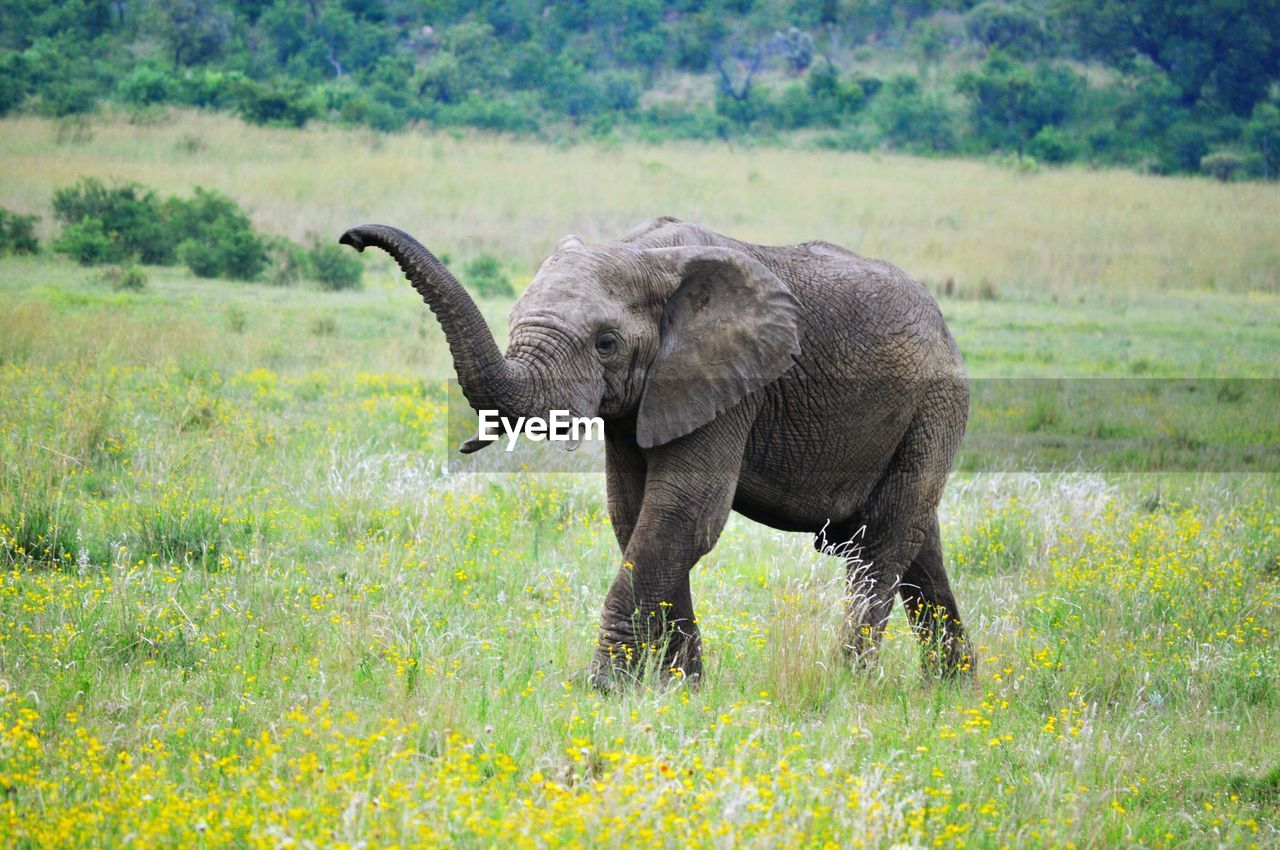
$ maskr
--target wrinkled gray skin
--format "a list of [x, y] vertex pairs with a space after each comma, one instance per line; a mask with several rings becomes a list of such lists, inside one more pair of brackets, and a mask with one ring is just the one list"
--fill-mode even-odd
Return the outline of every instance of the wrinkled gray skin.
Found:
[[[392, 254], [443, 326], [462, 389], [473, 407], [527, 417], [558, 409], [605, 419], [608, 505], [622, 555], [622, 566], [604, 604], [591, 680], [603, 689], [635, 675], [647, 661], [690, 678], [701, 676], [701, 645], [690, 592], [690, 569], [714, 546], [731, 509], [774, 528], [815, 534], [817, 547], [847, 560], [849, 601], [843, 647], [857, 661], [872, 655], [898, 593], [925, 648], [925, 666], [946, 675], [972, 668], [972, 656], [943, 564], [936, 508], [967, 419], [968, 389], [961, 356], [931, 295], [899, 269], [821, 241], [779, 248], [746, 244], [671, 218], [658, 218], [615, 241], [591, 245], [565, 236], [510, 312], [509, 350], [502, 356], [472, 299], [433, 255], [403, 232], [376, 224], [351, 229], [340, 240], [353, 247], [378, 246]], [[463, 451], [486, 445], [472, 439]]]

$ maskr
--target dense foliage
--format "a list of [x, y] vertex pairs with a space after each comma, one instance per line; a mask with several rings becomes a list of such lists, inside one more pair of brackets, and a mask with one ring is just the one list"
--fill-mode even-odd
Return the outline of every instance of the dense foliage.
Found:
[[0, 256], [7, 254], [35, 254], [38, 250], [38, 241], [34, 231], [38, 217], [34, 215], [15, 213], [0, 206]]
[[770, 138], [803, 129], [825, 146], [974, 154], [996, 151], [1047, 160], [1122, 163], [1162, 172], [1203, 170], [1221, 176], [1222, 153], [1240, 163], [1230, 174], [1275, 177], [1277, 82], [1280, 78], [1280, 2], [1201, 0], [1176, 4], [1145, 0], [914, 0], [904, 3], [881, 0], [709, 0], [542, 3], [367, 0], [161, 0], [146, 5], [96, 0], [0, 0], [0, 115], [19, 109], [58, 116], [86, 112], [105, 100], [142, 111], [169, 103], [234, 111], [250, 122], [298, 126], [320, 118], [393, 131], [413, 122], [524, 133], [632, 134], [647, 138]]
[[334, 245], [316, 243], [308, 250], [280, 238], [272, 240], [255, 231], [247, 215], [234, 200], [215, 191], [196, 186], [190, 199], [174, 196], [161, 200], [153, 190], [130, 182], [110, 185], [94, 178], [85, 178], [54, 193], [53, 212], [64, 228], [52, 247], [86, 265], [121, 264], [165, 264], [179, 261], [198, 277], [256, 281], [272, 266], [271, 283], [290, 284], [306, 277], [329, 289], [355, 289], [361, 285], [362, 264], [354, 256]]

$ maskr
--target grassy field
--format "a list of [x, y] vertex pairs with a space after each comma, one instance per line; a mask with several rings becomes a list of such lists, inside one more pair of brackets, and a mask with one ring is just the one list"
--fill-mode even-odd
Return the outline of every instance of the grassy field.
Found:
[[[195, 280], [179, 269], [151, 269], [143, 293], [115, 293], [91, 271], [46, 254], [0, 261], [0, 846], [397, 846], [1266, 847], [1280, 844], [1280, 488], [1275, 475], [957, 474], [943, 502], [944, 546], [980, 659], [977, 677], [950, 685], [923, 679], [902, 614], [896, 613], [877, 669], [856, 674], [839, 661], [842, 564], [814, 553], [809, 541], [736, 518], [693, 577], [709, 669], [702, 690], [644, 688], [605, 699], [581, 685], [601, 601], [619, 560], [598, 475], [467, 476], [445, 473], [446, 347], [424, 306], [383, 260], [371, 259], [361, 293]], [[1280, 197], [1274, 188], [1084, 172], [1016, 173], [986, 165], [775, 150], [542, 148], [487, 138], [256, 130], [194, 114], [154, 127], [107, 122], [87, 140], [58, 142], [55, 125], [27, 119], [0, 123], [0, 205], [46, 215], [52, 189], [85, 174], [134, 178], [167, 192], [212, 185], [246, 203], [263, 229], [302, 238], [368, 219], [403, 225], [456, 257], [495, 250], [526, 275], [564, 231], [606, 238], [657, 212], [681, 214], [746, 238], [783, 242], [822, 236], [892, 260], [936, 284], [954, 275], [958, 291], [941, 304], [976, 377], [1280, 377]], [[481, 304], [500, 329], [509, 301]]]
[[951, 276], [960, 292], [1017, 292], [1071, 299], [1088, 292], [1120, 295], [1177, 289], [1280, 292], [1280, 194], [1268, 184], [1222, 185], [1203, 178], [1151, 178], [1120, 171], [1058, 170], [1032, 174], [977, 163], [768, 148], [744, 149], [702, 144], [661, 147], [553, 147], [472, 135], [383, 135], [318, 126], [301, 131], [252, 128], [223, 116], [175, 112], [166, 123], [142, 127], [105, 119], [83, 133], [66, 132], [39, 118], [7, 120], [0, 141], [6, 172], [0, 184], [0, 205], [27, 212], [47, 212], [52, 191], [85, 175], [133, 179], [166, 192], [188, 192], [193, 184], [220, 189], [249, 207], [263, 229], [295, 238], [335, 237], [352, 224], [372, 220], [400, 226], [457, 258], [488, 250], [531, 270], [565, 233], [576, 232], [588, 241], [616, 237], [653, 215], [675, 215], [754, 242], [782, 243], [824, 238], [870, 256], [889, 258], [923, 279], [940, 284]]

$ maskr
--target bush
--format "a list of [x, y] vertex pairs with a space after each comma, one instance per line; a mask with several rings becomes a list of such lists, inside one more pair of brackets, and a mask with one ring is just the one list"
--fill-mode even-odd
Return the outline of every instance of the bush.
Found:
[[1209, 152], [1209, 132], [1201, 125], [1192, 119], [1174, 124], [1165, 133], [1158, 156], [1158, 168], [1162, 173], [1193, 172], [1199, 169], [1201, 161]]
[[307, 254], [307, 265], [309, 276], [325, 289], [335, 291], [360, 289], [363, 267], [358, 257], [354, 252], [335, 244], [317, 241]]
[[1027, 150], [1030, 156], [1043, 162], [1054, 164], [1060, 164], [1072, 160], [1075, 155], [1075, 146], [1069, 136], [1060, 130], [1047, 126], [1041, 128], [1032, 138], [1028, 144]]
[[171, 99], [174, 89], [170, 77], [163, 70], [147, 65], [143, 65], [136, 68], [120, 82], [118, 90], [121, 98], [127, 103], [138, 106], [150, 105], [165, 102]]
[[65, 227], [59, 237], [53, 244], [54, 250], [68, 255], [83, 265], [93, 265], [123, 261], [131, 256], [129, 252], [121, 242], [108, 234], [100, 218], [86, 217], [80, 221]]
[[712, 139], [725, 137], [729, 128], [729, 121], [710, 109], [700, 108], [687, 111], [671, 104], [658, 103], [638, 113], [638, 138], [651, 144], [678, 139]]
[[238, 102], [245, 85], [243, 75], [238, 72], [206, 70], [202, 72], [187, 71], [178, 94], [182, 101], [193, 106], [217, 109], [229, 107]]
[[53, 247], [87, 265], [109, 263], [141, 262], [148, 264], [165, 264], [177, 259], [198, 276], [255, 280], [268, 265], [267, 242], [253, 230], [250, 220], [233, 199], [197, 186], [191, 199], [172, 197], [160, 204], [154, 193], [133, 183], [110, 188], [94, 178], [86, 178], [71, 187], [57, 191], [54, 197], [55, 216], [65, 225]]
[[1085, 85], [1084, 78], [1065, 66], [1040, 63], [1033, 68], [1020, 64], [999, 51], [993, 51], [978, 68], [961, 74], [956, 81], [956, 90], [970, 99], [971, 118], [978, 137], [986, 147], [1020, 151], [1043, 127], [1060, 125], [1076, 111]]
[[73, 115], [81, 115], [93, 111], [97, 105], [99, 93], [97, 82], [86, 79], [53, 80], [40, 90], [39, 111], [45, 116], [58, 118]]
[[829, 59], [810, 68], [804, 88], [809, 100], [809, 124], [838, 127], [844, 117], [856, 113], [864, 104], [867, 97], [861, 84], [857, 81], [841, 82], [838, 71]]
[[243, 79], [238, 87], [237, 108], [242, 118], [247, 122], [256, 124], [301, 127], [319, 114], [320, 108], [319, 100], [297, 83], [279, 87], [261, 84]]
[[33, 254], [38, 252], [38, 241], [34, 232], [35, 225], [38, 220], [38, 216], [15, 213], [0, 207], [0, 255], [11, 254]]
[[865, 99], [870, 99], [876, 96], [884, 87], [884, 81], [878, 77], [872, 76], [859, 76], [853, 81], [862, 91]]
[[1043, 15], [1017, 3], [1010, 4], [988, 0], [968, 11], [965, 20], [966, 29], [971, 37], [988, 48], [1001, 50], [1020, 58], [1032, 58], [1044, 52], [1047, 40], [1043, 22]]
[[474, 291], [476, 295], [483, 297], [514, 297], [514, 288], [502, 270], [500, 261], [493, 255], [485, 253], [477, 256], [464, 266], [464, 276], [467, 286]]
[[132, 263], [110, 267], [98, 276], [99, 280], [117, 291], [128, 291], [137, 292], [145, 289], [147, 281], [145, 273], [137, 266]]
[[905, 73], [893, 76], [878, 94], [871, 108], [871, 117], [884, 141], [896, 147], [922, 152], [937, 152], [951, 149], [954, 145], [954, 119], [944, 100], [937, 92], [926, 93], [922, 90], [918, 79]]
[[1229, 182], [1244, 170], [1246, 164], [1245, 157], [1238, 153], [1230, 151], [1219, 151], [1204, 156], [1200, 161], [1200, 170], [1222, 182]]
[[119, 262], [134, 255], [142, 262], [150, 264], [166, 264], [174, 258], [173, 243], [168, 236], [160, 204], [153, 192], [135, 184], [123, 184], [111, 187], [94, 178], [84, 178], [73, 186], [56, 191], [53, 200], [55, 218], [66, 226], [54, 249], [70, 254], [83, 264]]
[[28, 61], [22, 54], [11, 52], [0, 58], [0, 116], [6, 115], [23, 104], [31, 89], [31, 72]]
[[171, 198], [164, 204], [170, 237], [178, 244], [177, 258], [197, 276], [255, 280], [268, 263], [266, 244], [254, 231], [248, 217], [233, 200], [214, 191], [196, 187], [192, 199]]
[[491, 131], [518, 133], [533, 132], [539, 129], [541, 112], [535, 95], [524, 91], [507, 96], [490, 99], [477, 96], [469, 97], [459, 103], [440, 105], [431, 116], [435, 122], [444, 125], [468, 126]]

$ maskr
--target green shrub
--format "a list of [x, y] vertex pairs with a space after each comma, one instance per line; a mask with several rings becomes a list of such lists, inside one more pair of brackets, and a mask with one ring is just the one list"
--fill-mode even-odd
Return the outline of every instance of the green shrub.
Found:
[[0, 207], [0, 255], [9, 254], [33, 254], [38, 252], [38, 242], [34, 230], [38, 216], [15, 213]]
[[540, 125], [540, 110], [535, 96], [526, 92], [518, 92], [507, 96], [490, 99], [472, 95], [459, 102], [439, 105], [432, 117], [437, 124], [473, 127], [490, 131], [519, 133], [536, 131]]
[[116, 291], [127, 291], [138, 292], [146, 289], [147, 279], [145, 273], [136, 265], [130, 262], [125, 264], [108, 268], [98, 276], [100, 281], [108, 285]]
[[1044, 50], [1047, 40], [1043, 15], [1018, 3], [1009, 4], [988, 0], [971, 9], [966, 15], [965, 26], [970, 36], [988, 48], [1003, 50], [1016, 57], [1029, 58], [1037, 56]]
[[177, 259], [198, 276], [255, 280], [268, 265], [267, 243], [254, 232], [250, 220], [235, 201], [215, 191], [195, 187], [192, 199], [172, 197], [161, 203], [153, 192], [133, 183], [110, 187], [95, 179], [87, 177], [71, 187], [56, 191], [54, 198], [55, 215], [65, 226], [53, 247], [86, 265], [134, 262], [165, 264]]
[[1230, 181], [1243, 171], [1246, 165], [1245, 157], [1237, 152], [1229, 151], [1218, 151], [1202, 157], [1200, 161], [1200, 170], [1204, 173], [1212, 176], [1219, 181], [1226, 182]]
[[481, 297], [509, 297], [514, 295], [514, 289], [510, 281], [503, 272], [500, 261], [492, 254], [482, 253], [463, 266], [466, 285]]
[[820, 149], [848, 151], [869, 151], [875, 147], [875, 142], [870, 133], [862, 127], [857, 125], [851, 125], [831, 133], [818, 137], [815, 142], [815, 146]]
[[119, 262], [130, 256], [136, 256], [142, 263], [163, 264], [173, 261], [173, 242], [168, 236], [160, 203], [152, 191], [131, 183], [109, 186], [94, 178], [84, 178], [72, 186], [56, 191], [53, 200], [55, 218], [66, 226], [61, 237], [55, 243], [55, 249], [69, 254], [84, 264]]
[[193, 106], [218, 109], [230, 107], [238, 101], [244, 85], [244, 77], [240, 72], [229, 71], [206, 70], [202, 72], [189, 72], [176, 94], [183, 102]]
[[710, 109], [703, 107], [686, 110], [671, 104], [657, 103], [639, 113], [642, 140], [650, 142], [659, 142], [677, 139], [712, 139], [725, 137], [731, 124], [727, 118]]
[[320, 113], [320, 105], [318, 99], [300, 85], [293, 83], [280, 87], [260, 84], [249, 80], [242, 80], [238, 88], [237, 108], [242, 118], [247, 122], [256, 124], [301, 127]]
[[1027, 148], [1028, 154], [1037, 160], [1048, 163], [1057, 164], [1067, 162], [1074, 158], [1075, 152], [1075, 146], [1069, 136], [1062, 131], [1055, 128], [1046, 126], [1041, 128], [1031, 139]]
[[1198, 170], [1202, 159], [1209, 153], [1210, 135], [1206, 128], [1195, 122], [1193, 118], [1188, 118], [1172, 125], [1164, 134], [1158, 155], [1157, 169], [1163, 173], [1193, 172]]
[[0, 58], [0, 116], [4, 116], [21, 105], [31, 91], [31, 73], [30, 64], [22, 54], [10, 52]]
[[65, 226], [59, 238], [52, 243], [55, 250], [68, 255], [83, 265], [93, 265], [123, 261], [130, 256], [126, 247], [117, 239], [108, 234], [102, 221], [97, 218], [87, 217], [78, 222]]
[[803, 90], [795, 89], [784, 92], [781, 106], [789, 115], [788, 126], [797, 127], [818, 125], [834, 128], [841, 126], [845, 118], [859, 111], [865, 103], [866, 95], [857, 81], [841, 82], [838, 71], [829, 59], [810, 67]]
[[936, 92], [925, 92], [922, 88], [919, 79], [909, 74], [897, 74], [888, 80], [876, 97], [870, 110], [871, 118], [883, 140], [896, 147], [912, 151], [928, 153], [950, 150], [955, 145], [954, 118], [945, 100]]
[[178, 259], [197, 277], [254, 280], [266, 265], [266, 257], [260, 241], [251, 231], [239, 230], [223, 224], [209, 230], [208, 239], [189, 239], [179, 243], [177, 251]]
[[316, 242], [307, 254], [307, 265], [310, 278], [320, 284], [322, 288], [335, 291], [356, 289], [360, 288], [363, 266], [355, 253], [336, 244]]
[[192, 199], [170, 198], [165, 204], [164, 210], [170, 236], [177, 244], [177, 258], [197, 276], [250, 280], [256, 279], [268, 264], [267, 245], [254, 231], [247, 216], [232, 199], [214, 191], [196, 187]]
[[87, 79], [74, 78], [54, 80], [40, 90], [39, 112], [50, 117], [61, 117], [84, 114], [93, 111], [97, 105], [99, 94], [98, 83]]
[[956, 90], [969, 99], [971, 119], [978, 138], [986, 148], [1022, 151], [1027, 144], [1043, 127], [1060, 125], [1077, 110], [1086, 83], [1079, 74], [1065, 66], [1040, 63], [1033, 67], [1023, 65], [998, 51], [993, 51], [979, 67], [961, 74], [956, 80]]
[[872, 76], [859, 76], [853, 81], [862, 91], [865, 99], [870, 99], [876, 96], [884, 87], [884, 81], [878, 77]]
[[170, 76], [162, 70], [149, 65], [141, 65], [135, 69], [119, 83], [118, 89], [121, 99], [132, 105], [143, 106], [165, 102], [171, 99], [174, 89]]

